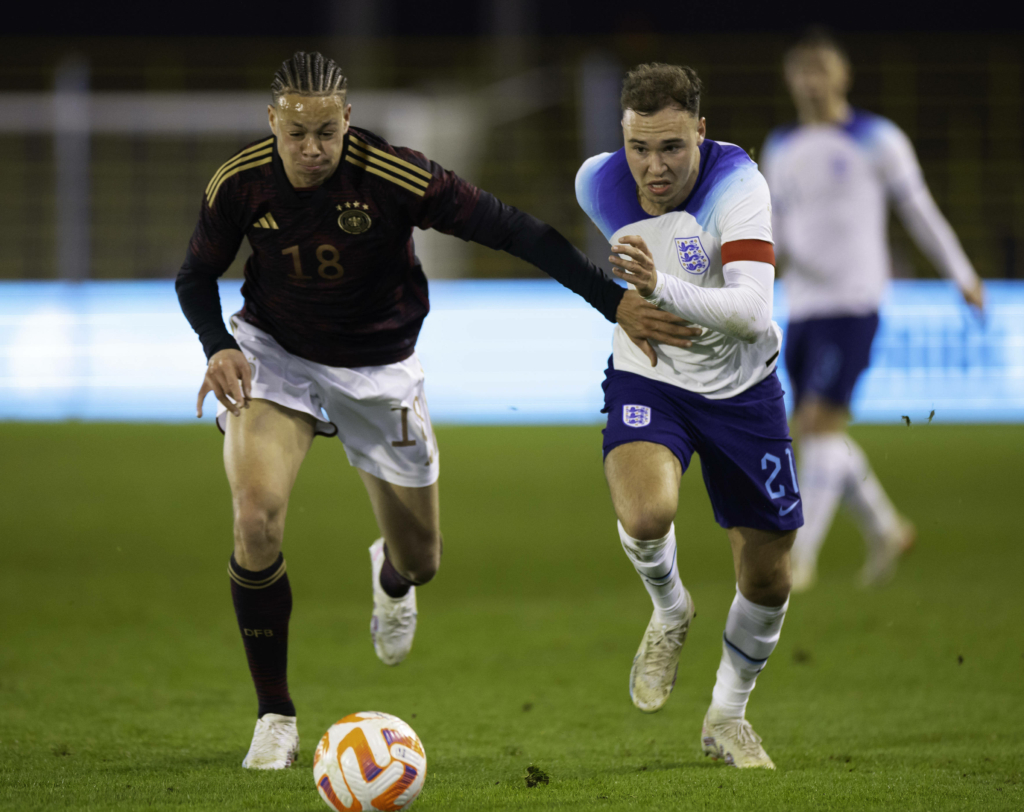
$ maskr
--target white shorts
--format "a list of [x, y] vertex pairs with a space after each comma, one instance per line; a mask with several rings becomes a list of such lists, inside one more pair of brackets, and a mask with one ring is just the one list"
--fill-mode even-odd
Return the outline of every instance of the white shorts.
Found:
[[[253, 370], [251, 395], [312, 416], [317, 419], [316, 434], [340, 437], [351, 465], [393, 484], [408, 487], [423, 487], [433, 484], [439, 477], [439, 456], [424, 393], [424, 372], [415, 353], [407, 359], [394, 364], [353, 368], [333, 367], [313, 362], [289, 353], [270, 335], [235, 315], [230, 319], [235, 338]], [[223, 432], [226, 426], [227, 409], [219, 404], [217, 423]]]

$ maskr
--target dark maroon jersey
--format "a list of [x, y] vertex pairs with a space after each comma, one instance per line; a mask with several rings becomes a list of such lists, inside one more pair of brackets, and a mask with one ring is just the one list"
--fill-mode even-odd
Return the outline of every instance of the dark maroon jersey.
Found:
[[345, 137], [342, 157], [336, 172], [315, 191], [296, 191], [286, 176], [273, 136], [253, 143], [237, 153], [215, 173], [204, 194], [201, 211], [177, 285], [181, 306], [201, 339], [208, 357], [222, 348], [237, 347], [222, 321], [215, 282], [233, 261], [244, 236], [254, 250], [244, 269], [242, 318], [273, 336], [290, 353], [329, 366], [354, 367], [395, 363], [410, 356], [429, 307], [427, 281], [413, 247], [413, 227], [429, 228], [504, 250], [531, 261], [586, 298], [612, 321], [623, 291], [550, 227], [494, 198], [411, 149], [392, 146], [374, 134], [352, 126]]

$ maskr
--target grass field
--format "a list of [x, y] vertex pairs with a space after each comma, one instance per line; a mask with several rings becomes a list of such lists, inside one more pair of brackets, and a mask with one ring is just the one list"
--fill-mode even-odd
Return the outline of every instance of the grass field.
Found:
[[[420, 592], [420, 628], [411, 657], [390, 669], [376, 661], [369, 639], [368, 545], [377, 535], [367, 501], [337, 442], [318, 439], [294, 490], [285, 547], [295, 598], [291, 632], [291, 689], [299, 711], [303, 750], [297, 767], [282, 773], [251, 773], [240, 768], [254, 723], [255, 701], [230, 603], [226, 566], [231, 536], [229, 495], [220, 462], [221, 440], [213, 427], [0, 424], [0, 809], [85, 809], [321, 810], [309, 767], [317, 738], [334, 720], [352, 711], [374, 709], [395, 713], [413, 724], [427, 747], [430, 770], [417, 810], [557, 809], [832, 810], [1024, 809], [1024, 548], [1020, 524], [1024, 427], [912, 426], [855, 430], [899, 506], [920, 525], [919, 546], [888, 588], [869, 594], [853, 587], [863, 550], [852, 524], [841, 518], [824, 550], [819, 588], [793, 600], [781, 641], [753, 696], [748, 714], [780, 769], [774, 773], [732, 770], [700, 756], [699, 731], [714, 679], [734, 579], [724, 533], [714, 525], [698, 471], [685, 476], [678, 526], [681, 571], [698, 607], [673, 698], [662, 712], [648, 717], [633, 709], [626, 690], [629, 666], [650, 612], [647, 595], [621, 552], [601, 470], [599, 428], [440, 428], [445, 561], [438, 579]], [[547, 771], [551, 784], [527, 789], [523, 777], [529, 764]]]

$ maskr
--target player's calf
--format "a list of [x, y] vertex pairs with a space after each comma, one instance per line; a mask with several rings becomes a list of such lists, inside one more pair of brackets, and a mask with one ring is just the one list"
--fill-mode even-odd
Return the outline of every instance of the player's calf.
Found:
[[413, 644], [418, 616], [415, 586], [411, 580], [398, 573], [389, 561], [384, 538], [375, 541], [370, 547], [373, 605], [370, 628], [373, 645], [379, 659], [387, 665], [397, 665], [407, 656]]
[[440, 532], [425, 531], [413, 534], [408, 532], [389, 537], [384, 547], [385, 560], [382, 566], [382, 577], [404, 582], [411, 586], [421, 586], [431, 581], [439, 571], [443, 544]]

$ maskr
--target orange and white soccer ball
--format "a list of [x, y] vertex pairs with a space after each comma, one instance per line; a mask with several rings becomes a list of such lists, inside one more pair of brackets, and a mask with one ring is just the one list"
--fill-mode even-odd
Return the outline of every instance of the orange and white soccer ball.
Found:
[[330, 807], [341, 812], [359, 812], [363, 810], [389, 811], [407, 809], [422, 790], [427, 770], [427, 761], [422, 743], [410, 726], [396, 716], [378, 712], [361, 712], [346, 716], [330, 727], [319, 742], [314, 755], [313, 772], [319, 794]]

